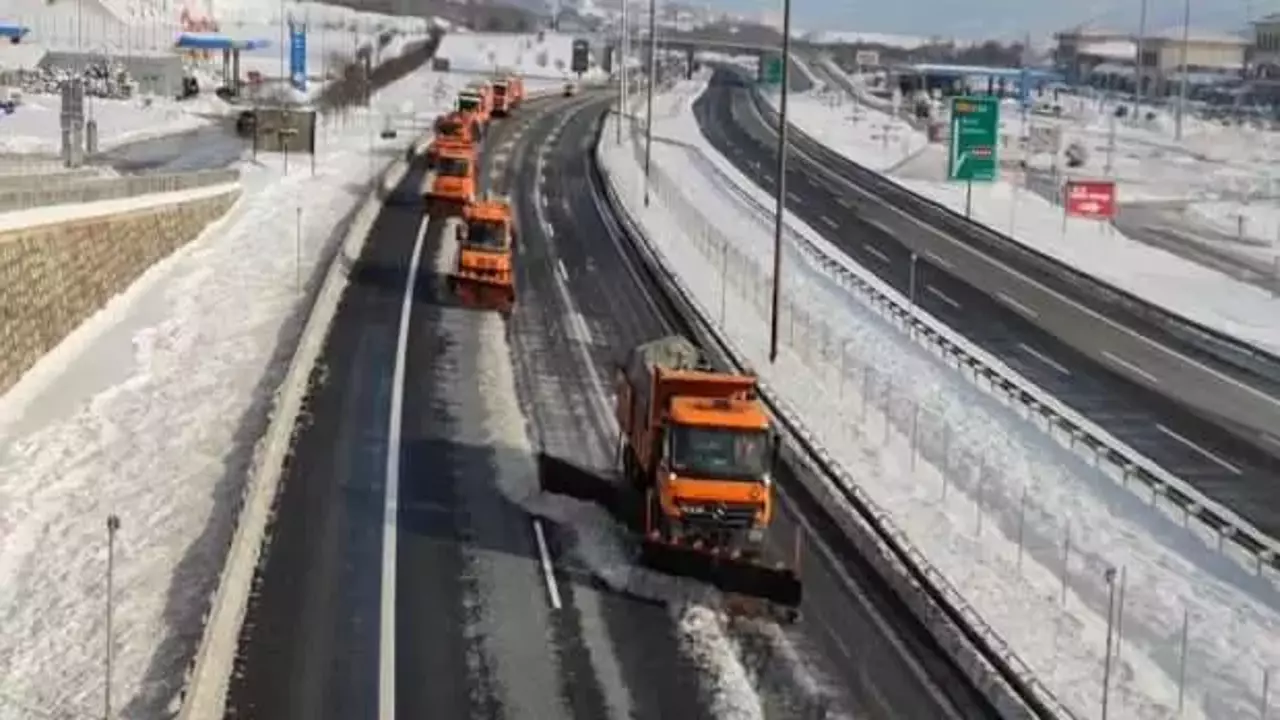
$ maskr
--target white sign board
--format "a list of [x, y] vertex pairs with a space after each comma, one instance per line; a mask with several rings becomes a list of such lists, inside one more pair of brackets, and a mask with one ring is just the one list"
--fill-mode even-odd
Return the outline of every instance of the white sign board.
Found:
[[860, 67], [870, 67], [879, 66], [880, 62], [878, 52], [870, 50], [860, 50], [855, 53], [855, 64]]

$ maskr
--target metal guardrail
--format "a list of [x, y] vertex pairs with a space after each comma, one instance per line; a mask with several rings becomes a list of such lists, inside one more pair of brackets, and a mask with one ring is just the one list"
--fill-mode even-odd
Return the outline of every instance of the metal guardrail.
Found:
[[[806, 144], [830, 167], [841, 167], [853, 170], [860, 185], [878, 195], [887, 203], [912, 210], [915, 215], [942, 231], [964, 239], [973, 247], [996, 253], [995, 257], [1014, 265], [1065, 282], [1075, 293], [1090, 296], [1130, 314], [1220, 362], [1280, 385], [1280, 357], [1267, 351], [1173, 313], [1072, 267], [999, 232], [969, 219], [931, 199], [915, 193], [884, 176], [841, 156], [793, 125], [788, 129], [793, 139]], [[777, 126], [778, 114], [761, 94], [753, 89], [751, 93], [755, 105], [762, 117]]]
[[113, 179], [113, 175], [104, 173], [101, 169], [94, 167], [86, 167], [45, 172], [26, 171], [6, 174], [2, 165], [0, 165], [0, 194], [21, 190], [27, 190], [37, 187], [41, 189], [66, 188], [74, 184], [96, 179]]
[[[990, 701], [1017, 717], [1066, 719], [1074, 717], [986, 622], [908, 540], [906, 535], [848, 476], [808, 430], [799, 414], [782, 400], [762, 381], [762, 394], [771, 411], [798, 450], [799, 459], [823, 479], [824, 490], [854, 512], [875, 543], [891, 556], [871, 563], [884, 573], [900, 571], [904, 585], [885, 579], [900, 592], [923, 594], [926, 607], [905, 600], [966, 671], [973, 671], [975, 663], [997, 677], [970, 677], [983, 691], [998, 694]], [[691, 316], [715, 342], [718, 350], [739, 370], [750, 371], [748, 364], [705, 316], [679, 278], [662, 261], [616, 191], [607, 173], [599, 165], [600, 140], [597, 136], [594, 161], [608, 195], [607, 201], [638, 247], [644, 248], [658, 278], [678, 295]], [[684, 206], [685, 214], [700, 213], [680, 192], [664, 192], [661, 188], [679, 188], [660, 168], [651, 168], [652, 183], [665, 203]], [[641, 143], [635, 142], [637, 163], [643, 165]], [[831, 507], [833, 516], [849, 512], [846, 508]], [[1003, 684], [1010, 692], [1000, 693], [995, 684]], [[867, 547], [851, 537], [859, 547]], [[633, 129], [633, 139], [640, 137]]]
[[179, 191], [235, 182], [240, 179], [240, 171], [234, 168], [170, 174], [130, 176], [115, 178], [72, 180], [65, 186], [37, 187], [31, 189], [0, 191], [0, 212], [10, 212], [55, 205], [84, 203], [133, 197], [150, 194]]

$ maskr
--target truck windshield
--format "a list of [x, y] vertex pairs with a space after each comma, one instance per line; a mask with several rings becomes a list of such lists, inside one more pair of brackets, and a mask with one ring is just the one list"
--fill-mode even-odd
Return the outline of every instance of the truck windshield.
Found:
[[495, 96], [504, 96], [506, 92], [506, 86], [502, 84], [494, 84], [493, 88]]
[[671, 463], [673, 471], [685, 474], [721, 479], [759, 480], [768, 469], [767, 433], [757, 430], [734, 430], [676, 425], [672, 429], [672, 452]]
[[462, 136], [463, 126], [460, 122], [448, 122], [440, 124], [439, 129], [441, 135], [448, 136]]
[[437, 165], [437, 171], [441, 176], [458, 177], [467, 177], [469, 174], [469, 161], [459, 158], [446, 158], [440, 159]]
[[501, 250], [504, 246], [504, 235], [500, 223], [485, 221], [474, 221], [469, 226], [464, 245], [468, 247], [487, 250]]
[[459, 109], [466, 112], [470, 112], [477, 111], [480, 107], [480, 100], [477, 98], [459, 98], [458, 105]]

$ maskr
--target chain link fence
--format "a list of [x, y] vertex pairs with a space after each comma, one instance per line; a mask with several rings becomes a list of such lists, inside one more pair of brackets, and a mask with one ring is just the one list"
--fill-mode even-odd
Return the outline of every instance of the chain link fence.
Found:
[[[1108, 680], [1115, 710], [1126, 695], [1136, 704], [1143, 693], [1160, 699], [1152, 717], [1176, 717], [1195, 704], [1209, 717], [1266, 718], [1271, 667], [1264, 657], [1251, 672], [1244, 661], [1235, 669], [1253, 677], [1224, 681], [1214, 668], [1221, 641], [1249, 644], [1239, 633], [1238, 619], [1204, 614], [1204, 606], [1175, 603], [1161, 593], [1157, 574], [1144, 567], [1126, 568], [1122, 552], [1081, 526], [1073, 527], [1060, 510], [1037, 497], [1053, 478], [1022, 477], [991, 450], [965, 439], [964, 419], [917, 386], [877, 366], [873, 353], [864, 350], [827, 312], [793, 290], [804, 280], [784, 278], [779, 320], [780, 343], [794, 352], [827, 392], [826, 403], [840, 408], [814, 429], [827, 447], [857, 446], [864, 455], [908, 457], [905, 482], [934, 482], [930, 497], [898, 519], [915, 527], [941, 514], [973, 518], [969, 524], [953, 522], [946, 543], [964, 548], [975, 559], [970, 567], [935, 577], [960, 606], [995, 578], [1028, 608], [1054, 608], [1033, 635], [1051, 649], [1037, 649], [1035, 667], [1018, 656], [973, 608], [964, 613], [974, 625], [984, 629], [1015, 668], [1020, 667], [1051, 698], [1047, 685], [1081, 687], [1079, 668], [1097, 665], [1094, 696], [1102, 697], [1103, 660], [1114, 664]], [[717, 274], [718, 296], [705, 303], [714, 321], [729, 330], [744, 303], [756, 312], [752, 322], [766, 322], [770, 312], [770, 257], [746, 252], [747, 244], [729, 237], [655, 160], [649, 187], [656, 204], [666, 209]], [[1099, 453], [1056, 425], [1017, 393], [1003, 396], [995, 384], [985, 391], [1089, 463], [1104, 481], [1130, 484], [1125, 470], [1110, 467]], [[1182, 525], [1208, 553], [1223, 553], [1223, 536], [1175, 507], [1161, 493], [1136, 486], [1138, 496]], [[1115, 638], [1093, 647], [1076, 613], [1083, 609], [1115, 623]], [[915, 332], [911, 317], [881, 298], [873, 309], [904, 332]], [[1144, 673], [1161, 672], [1174, 681], [1161, 689], [1143, 688], [1135, 664], [1148, 663]], [[644, 166], [643, 120], [631, 132], [637, 165]], [[1124, 642], [1142, 642], [1145, 656], [1125, 657]], [[1051, 599], [1042, 597], [1047, 573], [1059, 584]], [[1259, 585], [1245, 592], [1271, 593], [1268, 578], [1258, 575]], [[1132, 616], [1135, 602], [1143, 604], [1143, 617], [1126, 617], [1126, 603]], [[655, 118], [665, 114], [655, 105]]]

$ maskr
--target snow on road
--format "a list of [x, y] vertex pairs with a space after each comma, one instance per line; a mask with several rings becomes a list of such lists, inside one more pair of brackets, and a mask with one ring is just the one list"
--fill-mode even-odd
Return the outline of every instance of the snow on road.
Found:
[[[1219, 271], [1130, 238], [1091, 221], [1072, 218], [1064, 221], [1062, 210], [1039, 195], [1004, 180], [972, 186], [973, 216], [980, 223], [1100, 280], [1120, 288], [1183, 317], [1275, 354], [1280, 354], [1280, 297]], [[849, 159], [877, 170], [893, 165], [895, 156], [875, 147], [884, 114], [865, 108], [866, 120], [850, 121], [848, 103], [833, 105], [809, 94], [792, 95], [794, 125]], [[929, 146], [910, 161], [911, 172], [892, 173], [887, 176], [912, 191], [963, 214], [966, 206], [966, 187], [943, 180], [946, 153]], [[1229, 185], [1224, 178], [1256, 177], [1271, 160], [1259, 161], [1264, 155], [1238, 157], [1233, 163], [1212, 165], [1183, 154], [1174, 154], [1157, 146], [1159, 158], [1172, 165], [1195, 165], [1180, 172], [1223, 187]], [[1148, 157], [1128, 159], [1145, 178], [1174, 179]], [[1118, 190], [1121, 203], [1129, 197], [1131, 186], [1121, 179]], [[1156, 142], [1141, 136], [1147, 148]], [[1139, 185], [1135, 190], [1151, 195], [1149, 190]], [[776, 106], [776, 92], [768, 99]], [[1097, 164], [1098, 152], [1089, 153]], [[1185, 188], [1173, 194], [1186, 195]]]
[[[174, 694], [199, 633], [201, 611], [216, 578], [231, 529], [234, 500], [242, 488], [252, 446], [265, 426], [266, 400], [283, 373], [289, 349], [303, 319], [294, 316], [304, 293], [297, 278], [309, 279], [334, 242], [343, 218], [363, 199], [362, 185], [400, 148], [383, 146], [378, 119], [324, 129], [315, 178], [304, 163], [293, 162], [286, 177], [278, 157], [266, 155], [243, 167], [244, 196], [225, 219], [156, 267], [68, 338], [0, 400], [0, 717], [13, 717], [17, 703], [49, 712], [93, 715], [102, 695], [103, 607], [106, 515], [115, 512], [122, 520], [116, 568], [116, 697], [145, 717], [157, 717]], [[378, 114], [415, 102], [426, 114], [425, 91], [441, 74], [418, 72], [387, 88], [374, 100]]]
[[[668, 143], [655, 143], [653, 161], [663, 177], [680, 180], [657, 186], [651, 210], [641, 209], [641, 172], [631, 145], [615, 146], [612, 133], [605, 133], [605, 162], [623, 197], [667, 259], [777, 393], [809, 419], [808, 424], [860, 485], [1064, 704], [1082, 718], [1097, 714], [1107, 627], [1108, 567], [1124, 582], [1123, 643], [1114, 664], [1111, 704], [1115, 717], [1168, 718], [1176, 717], [1182, 621], [1188, 617], [1185, 718], [1256, 717], [1264, 674], [1280, 670], [1280, 594], [1272, 580], [1255, 576], [1229, 553], [1220, 554], [1211, 533], [1153, 507], [1083, 455], [1062, 446], [1014, 408], [979, 389], [867, 307], [799, 247], [801, 237], [835, 258], [839, 253], [802, 223], [792, 222], [782, 285], [786, 290], [780, 360], [773, 366], [767, 361], [767, 274], [772, 222], [767, 210], [744, 206], [738, 198], [768, 199], [702, 141], [699, 154]], [[655, 107], [655, 137], [689, 138], [696, 84], [685, 84]], [[877, 282], [846, 259], [846, 266]]]

